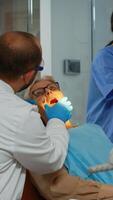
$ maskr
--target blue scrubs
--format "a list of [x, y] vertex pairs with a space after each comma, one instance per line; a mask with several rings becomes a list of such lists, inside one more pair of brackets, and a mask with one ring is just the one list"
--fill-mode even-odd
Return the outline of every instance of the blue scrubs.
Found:
[[76, 128], [69, 129], [69, 133], [70, 137], [69, 141], [68, 152], [65, 162], [65, 166], [68, 170], [69, 174], [73, 176], [79, 176], [84, 179], [90, 179], [104, 183], [109, 184], [113, 184], [113, 171], [99, 172], [98, 172], [91, 174], [88, 172], [88, 168], [95, 165], [105, 163], [108, 161], [109, 155], [110, 152], [113, 147], [113, 145], [106, 135], [105, 134], [100, 126], [91, 124], [85, 124]]
[[87, 109], [87, 122], [91, 123], [95, 123], [101, 126], [110, 140], [113, 142], [113, 46], [108, 46], [99, 51], [92, 65], [91, 72], [91, 76], [89, 88], [88, 102]]

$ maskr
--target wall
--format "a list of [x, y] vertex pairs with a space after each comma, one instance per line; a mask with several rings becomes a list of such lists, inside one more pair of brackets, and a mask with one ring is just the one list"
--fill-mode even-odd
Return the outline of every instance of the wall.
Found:
[[[72, 119], [75, 122], [80, 124], [84, 121], [87, 92], [88, 84], [89, 70], [91, 54], [90, 56], [91, 49], [90, 48], [91, 36], [90, 23], [91, 25], [90, 8], [90, 1], [86, 0], [51, 0], [51, 23], [52, 45], [52, 73], [56, 80], [58, 80], [66, 96], [68, 96], [72, 103], [74, 108]], [[63, 59], [80, 59], [81, 66], [81, 70], [80, 74], [72, 76], [68, 76], [63, 73]]]
[[43, 59], [45, 64], [44, 67], [44, 71], [40, 73], [43, 75], [43, 76], [47, 74], [52, 74], [52, 66], [51, 62], [52, 64], [51, 49], [52, 45], [51, 36], [52, 32], [51, 34], [51, 17], [52, 19], [51, 12], [51, 0], [40, 0], [40, 36], [42, 49], [43, 55]]
[[[52, 74], [55, 78], [55, 79], [59, 81], [62, 88], [66, 96], [68, 96], [72, 103], [74, 107], [73, 115], [71, 120], [79, 124], [83, 123], [85, 120], [86, 104], [87, 100], [88, 86], [91, 62], [91, 58], [96, 54], [96, 52], [112, 39], [112, 34], [110, 30], [110, 16], [113, 9], [113, 0], [51, 0], [41, 0], [41, 36], [41, 40], [43, 49], [43, 53], [45, 62], [45, 69], [42, 75], [48, 74]], [[73, 76], [68, 76], [63, 73], [63, 63], [64, 59], [80, 59], [81, 66], [81, 70], [80, 74]], [[92, 25], [91, 14], [91, 2], [93, 2], [95, 9], [95, 20]], [[93, 29], [93, 38], [91, 33]]]

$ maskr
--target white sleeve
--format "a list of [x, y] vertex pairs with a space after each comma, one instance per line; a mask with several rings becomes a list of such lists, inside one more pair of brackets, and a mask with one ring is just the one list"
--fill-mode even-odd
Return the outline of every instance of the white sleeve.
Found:
[[57, 170], [61, 168], [62, 167], [65, 160], [66, 155], [67, 151], [68, 143], [69, 136], [64, 124], [61, 120], [57, 119], [51, 119], [48, 123], [46, 127], [43, 124], [38, 113], [31, 109], [25, 118], [26, 114], [21, 120], [21, 124], [18, 128], [18, 132], [16, 135], [14, 143], [15, 143], [14, 148], [14, 156], [16, 160], [22, 164], [25, 168], [38, 173], [39, 174], [49, 173]]

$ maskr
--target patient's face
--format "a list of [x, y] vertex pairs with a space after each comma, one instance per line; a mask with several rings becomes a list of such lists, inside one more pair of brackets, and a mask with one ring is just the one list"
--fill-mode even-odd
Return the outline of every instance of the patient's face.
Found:
[[37, 102], [38, 106], [44, 109], [44, 105], [47, 104], [50, 106], [51, 106], [59, 100], [64, 96], [59, 87], [58, 83], [56, 82], [52, 82], [48, 80], [42, 80], [40, 81], [39, 81], [32, 86], [30, 90], [30, 94], [31, 98], [35, 99]]

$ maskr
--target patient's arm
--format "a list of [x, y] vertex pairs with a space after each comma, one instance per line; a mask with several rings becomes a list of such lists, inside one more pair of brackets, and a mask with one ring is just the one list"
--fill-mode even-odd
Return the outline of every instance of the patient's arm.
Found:
[[36, 186], [40, 192], [43, 197], [47, 200], [67, 200], [71, 199], [88, 200], [109, 200], [113, 200], [113, 186], [101, 184], [97, 182], [93, 181], [91, 181], [83, 180], [76, 176], [70, 176], [67, 172], [65, 168], [62, 168], [62, 169], [54, 173], [46, 175], [40, 176], [37, 175], [33, 173], [31, 173], [31, 175], [34, 181]]

